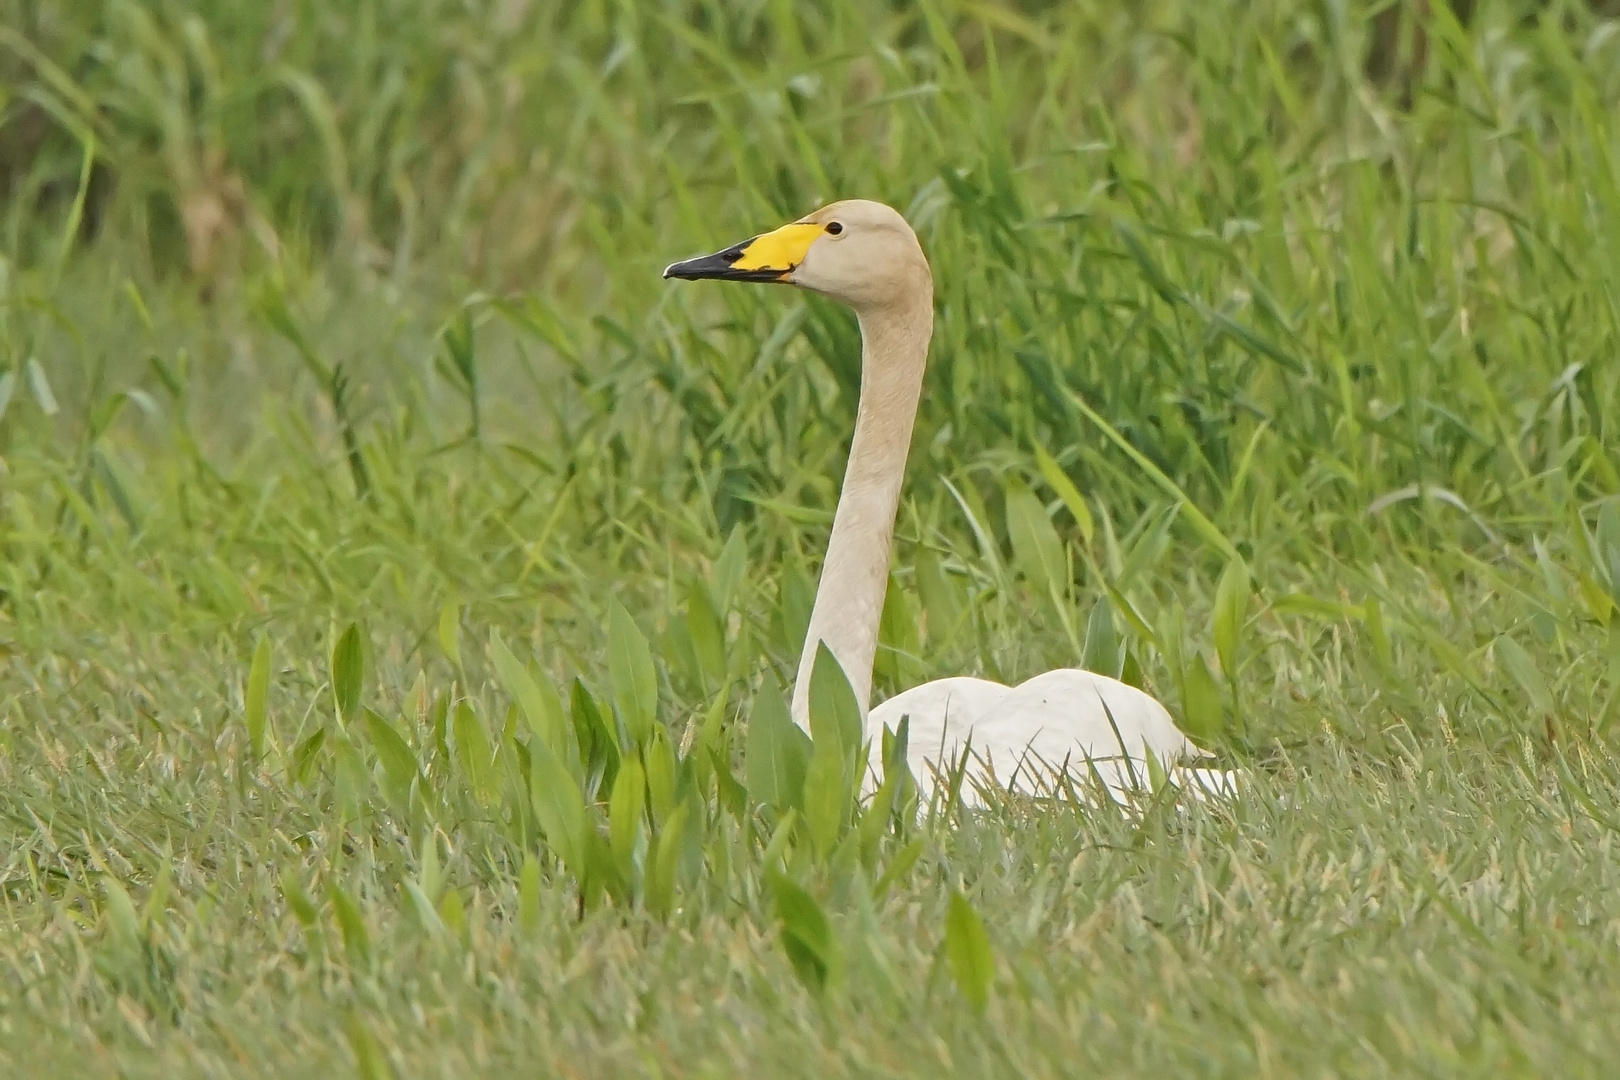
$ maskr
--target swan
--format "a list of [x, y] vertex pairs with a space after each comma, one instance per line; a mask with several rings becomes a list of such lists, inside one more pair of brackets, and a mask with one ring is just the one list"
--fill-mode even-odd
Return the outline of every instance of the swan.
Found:
[[894, 525], [933, 327], [933, 275], [915, 233], [897, 210], [872, 200], [846, 200], [827, 205], [799, 220], [714, 253], [670, 264], [663, 278], [790, 284], [828, 297], [854, 310], [862, 337], [861, 386], [852, 443], [792, 694], [791, 715], [797, 725], [808, 732], [810, 673], [819, 645], [824, 643], [844, 672], [860, 707], [870, 763], [862, 787], [870, 795], [883, 771], [881, 733], [909, 717], [907, 760], [925, 804], [953, 770], [963, 770], [960, 797], [970, 806], [983, 805], [985, 793], [998, 788], [1041, 796], [1060, 790], [1065, 774], [1084, 787], [1093, 776], [1117, 802], [1149, 781], [1148, 759], [1196, 795], [1232, 790], [1233, 774], [1189, 765], [1205, 754], [1177, 727], [1163, 705], [1138, 688], [1076, 667], [1051, 670], [1012, 687], [979, 678], [951, 676], [915, 686], [869, 709], [873, 665], [888, 578]]

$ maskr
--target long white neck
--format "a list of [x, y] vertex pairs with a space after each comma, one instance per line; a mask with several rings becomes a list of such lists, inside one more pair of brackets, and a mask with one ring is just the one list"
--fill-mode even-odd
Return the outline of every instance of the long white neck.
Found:
[[793, 693], [791, 716], [800, 727], [809, 730], [809, 683], [818, 643], [824, 642], [845, 673], [864, 717], [868, 709], [873, 665], [886, 590], [892, 538], [908, 450], [918, 406], [933, 322], [931, 282], [895, 305], [858, 312], [862, 343], [861, 390], [853, 440]]

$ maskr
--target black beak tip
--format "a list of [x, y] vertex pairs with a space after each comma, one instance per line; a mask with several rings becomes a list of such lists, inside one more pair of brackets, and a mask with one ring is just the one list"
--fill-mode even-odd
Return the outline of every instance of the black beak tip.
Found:
[[694, 280], [706, 276], [714, 276], [715, 271], [724, 269], [723, 265], [713, 267], [714, 257], [699, 257], [669, 264], [664, 270], [662, 275], [664, 279]]
[[740, 246], [719, 253], [694, 258], [670, 264], [663, 271], [663, 279], [740, 281], [747, 282], [782, 282], [787, 270], [763, 268], [740, 270], [734, 268], [742, 253]]

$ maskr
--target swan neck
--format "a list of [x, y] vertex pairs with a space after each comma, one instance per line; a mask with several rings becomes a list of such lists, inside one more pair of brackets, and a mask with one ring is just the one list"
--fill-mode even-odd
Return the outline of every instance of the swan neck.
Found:
[[919, 402], [933, 320], [931, 283], [901, 304], [858, 312], [862, 343], [861, 388], [853, 440], [794, 687], [792, 716], [803, 729], [809, 729], [809, 681], [818, 644], [824, 642], [843, 670], [864, 717], [868, 709], [874, 660], [886, 591], [893, 532], [911, 436]]

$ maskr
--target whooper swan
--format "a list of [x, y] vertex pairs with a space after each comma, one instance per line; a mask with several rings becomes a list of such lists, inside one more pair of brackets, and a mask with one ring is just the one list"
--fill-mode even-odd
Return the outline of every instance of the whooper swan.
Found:
[[1178, 729], [1161, 703], [1133, 686], [1088, 671], [1066, 668], [1045, 672], [1013, 688], [972, 677], [943, 678], [909, 689], [868, 711], [872, 670], [888, 576], [893, 529], [933, 326], [932, 272], [914, 233], [900, 213], [879, 202], [852, 200], [830, 204], [791, 224], [715, 253], [669, 265], [663, 277], [792, 284], [825, 295], [854, 309], [862, 340], [860, 397], [853, 439], [793, 692], [791, 717], [808, 731], [809, 679], [818, 644], [824, 642], [844, 671], [860, 705], [872, 751], [868, 790], [881, 773], [881, 733], [909, 716], [908, 762], [926, 800], [939, 780], [965, 763], [964, 801], [977, 805], [981, 789], [997, 786], [1034, 794], [1052, 794], [1066, 769], [1082, 787], [1095, 774], [1115, 797], [1148, 780], [1147, 755], [1152, 754], [1166, 774], [1191, 783], [1193, 791], [1227, 789], [1229, 775], [1185, 766], [1203, 753]]

